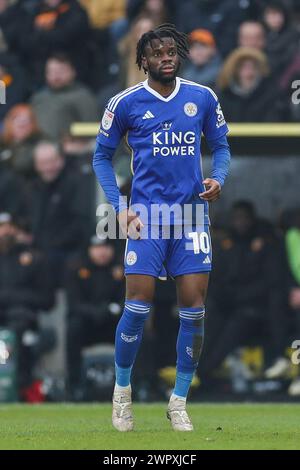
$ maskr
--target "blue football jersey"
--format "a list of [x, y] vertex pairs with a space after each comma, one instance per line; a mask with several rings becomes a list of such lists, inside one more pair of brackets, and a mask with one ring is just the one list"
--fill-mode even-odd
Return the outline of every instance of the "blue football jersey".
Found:
[[165, 204], [170, 207], [176, 204], [183, 206], [187, 204], [204, 206], [205, 223], [209, 223], [208, 212], [208, 203], [202, 200], [199, 196], [205, 189], [202, 183], [203, 179], [200, 147], [202, 133], [210, 140], [215, 140], [225, 135], [228, 130], [217, 96], [210, 88], [177, 77], [175, 90], [168, 97], [164, 97], [150, 87], [147, 80], [118, 94], [109, 101], [103, 116], [97, 142], [111, 148], [116, 148], [122, 138], [126, 135], [126, 140], [132, 151], [132, 159], [131, 166], [133, 175], [131, 199], [131, 205], [142, 204], [148, 208], [149, 212], [152, 205], [160, 205]]

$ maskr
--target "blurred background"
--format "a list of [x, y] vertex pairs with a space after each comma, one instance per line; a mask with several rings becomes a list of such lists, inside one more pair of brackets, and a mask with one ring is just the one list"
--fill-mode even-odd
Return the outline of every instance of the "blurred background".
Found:
[[[19, 401], [29, 402], [110, 400], [114, 377], [113, 345], [115, 328], [123, 308], [124, 292], [123, 258], [124, 246], [122, 241], [101, 242], [96, 236], [96, 207], [103, 198], [94, 178], [91, 164], [98, 124], [107, 100], [121, 90], [147, 78], [135, 65], [136, 44], [141, 34], [164, 22], [171, 22], [188, 34], [191, 46], [190, 60], [182, 65], [180, 76], [213, 88], [218, 94], [230, 128], [229, 138], [233, 155], [230, 175], [220, 201], [211, 207], [212, 233], [214, 244], [214, 266], [207, 305], [208, 314], [205, 348], [191, 392], [193, 400], [300, 400], [300, 368], [291, 361], [293, 341], [300, 337], [300, 1], [228, 0], [0, 0], [0, 79], [6, 90], [6, 104], [0, 105], [0, 402]], [[134, 376], [135, 400], [146, 401], [166, 399], [174, 382], [176, 357], [175, 346], [178, 324], [174, 281], [158, 282], [151, 318], [147, 325]], [[129, 195], [131, 182], [130, 157], [122, 144], [115, 157], [114, 165], [122, 192]], [[209, 175], [210, 159], [203, 141], [204, 175]]]

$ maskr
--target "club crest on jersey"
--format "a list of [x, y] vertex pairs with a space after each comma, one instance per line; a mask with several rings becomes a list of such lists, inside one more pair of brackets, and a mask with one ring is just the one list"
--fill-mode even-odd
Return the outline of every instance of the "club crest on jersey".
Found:
[[137, 255], [135, 251], [129, 251], [126, 258], [126, 261], [129, 266], [131, 266], [135, 264], [137, 260]]
[[107, 109], [106, 109], [103, 116], [102, 121], [102, 125], [103, 129], [108, 130], [111, 128], [114, 118], [114, 113], [113, 113]]
[[163, 121], [161, 125], [163, 130], [167, 131], [171, 129], [172, 125], [172, 122], [168, 121]]
[[196, 116], [198, 109], [196, 104], [192, 102], [189, 102], [184, 105], [184, 111], [187, 116], [192, 117]]

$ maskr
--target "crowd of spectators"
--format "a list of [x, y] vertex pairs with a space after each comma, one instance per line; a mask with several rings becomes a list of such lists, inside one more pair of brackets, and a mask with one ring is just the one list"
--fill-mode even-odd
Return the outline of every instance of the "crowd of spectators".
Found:
[[[190, 61], [182, 66], [181, 75], [185, 78], [213, 87], [219, 92], [227, 111], [228, 120], [249, 121], [264, 121], [297, 120], [297, 116], [290, 104], [291, 84], [299, 71], [300, 4], [298, 0], [222, 0], [188, 0], [184, 2], [173, 0], [120, 0], [116, 1], [78, 0], [32, 0], [24, 2], [15, 0], [0, 0], [0, 79], [5, 83], [7, 92], [7, 105], [1, 107], [1, 122], [12, 106], [25, 102], [32, 105], [37, 115], [38, 127], [50, 137], [60, 138], [68, 128], [69, 120], [86, 121], [96, 121], [106, 100], [114, 92], [144, 79], [143, 72], [138, 71], [135, 62], [136, 43], [141, 34], [163, 22], [173, 22], [182, 30], [188, 34], [191, 46]], [[257, 108], [245, 115], [245, 109], [252, 100], [258, 101]], [[234, 100], [235, 105], [232, 114], [226, 104], [226, 100]], [[256, 98], [268, 91], [268, 103]], [[53, 113], [57, 117], [56, 130], [53, 122]], [[49, 114], [44, 111], [46, 105]]]
[[[94, 142], [72, 136], [69, 128], [73, 122], [98, 122], [109, 97], [147, 77], [135, 66], [136, 44], [141, 34], [164, 22], [172, 22], [189, 36], [190, 60], [182, 64], [180, 76], [211, 87], [218, 93], [228, 122], [299, 122], [299, 108], [291, 103], [292, 83], [300, 73], [300, 2], [296, 0], [185, 0], [25, 0], [0, 0], [0, 79], [6, 89], [6, 104], [0, 105], [0, 327], [9, 327], [15, 331], [24, 364], [20, 366], [20, 390], [30, 386], [37, 356], [27, 344], [28, 332], [36, 334], [38, 330], [38, 313], [53, 308], [56, 289], [65, 288], [68, 302], [66, 343], [69, 387], [76, 394], [80, 386], [80, 358], [82, 347], [97, 341], [113, 341], [113, 334], [123, 296], [122, 246], [103, 243], [92, 237], [95, 230], [95, 195], [90, 161]], [[216, 319], [209, 333], [208, 344], [213, 344], [219, 330], [223, 331], [223, 341], [218, 341], [218, 348], [206, 348], [200, 370], [204, 381], [210, 381], [209, 374], [239, 345], [238, 340], [249, 337], [252, 330], [259, 329], [263, 319], [272, 342], [266, 346], [270, 378], [283, 373], [288, 333], [278, 326], [285, 302], [289, 311], [297, 313], [299, 331], [300, 293], [299, 266], [294, 261], [299, 239], [299, 216], [294, 215], [279, 237], [274, 229], [256, 221], [254, 209], [243, 203], [232, 211], [249, 222], [235, 221], [226, 233], [216, 235], [215, 272], [212, 281], [212, 298], [222, 298], [222, 311], [212, 302], [211, 308]], [[162, 369], [176, 361], [163, 338], [164, 334], [177, 335], [174, 315], [175, 297], [168, 283], [160, 286], [154, 307], [155, 315], [145, 339], [154, 344], [155, 355], [148, 362], [149, 370]], [[124, 170], [121, 158], [117, 163], [125, 180], [129, 167], [127, 158]], [[273, 265], [282, 261], [284, 278], [276, 278], [277, 267]], [[34, 352], [44, 350], [34, 342]], [[270, 292], [280, 293], [276, 302]], [[170, 322], [174, 327], [170, 333]]]

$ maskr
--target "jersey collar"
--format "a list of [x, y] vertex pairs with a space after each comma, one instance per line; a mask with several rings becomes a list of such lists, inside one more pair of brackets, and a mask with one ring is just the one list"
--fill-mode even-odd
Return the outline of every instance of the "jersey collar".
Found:
[[179, 77], [176, 77], [176, 85], [172, 93], [172, 94], [167, 97], [166, 98], [150, 87], [147, 80], [144, 81], [143, 84], [146, 90], [162, 101], [167, 102], [168, 102], [174, 98], [178, 93], [180, 88], [180, 81]]

